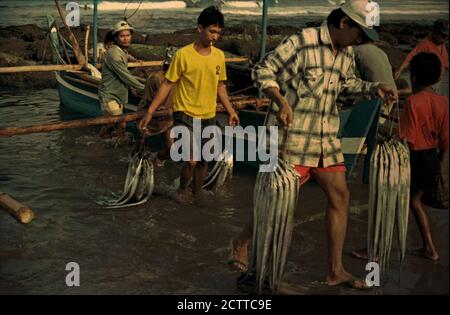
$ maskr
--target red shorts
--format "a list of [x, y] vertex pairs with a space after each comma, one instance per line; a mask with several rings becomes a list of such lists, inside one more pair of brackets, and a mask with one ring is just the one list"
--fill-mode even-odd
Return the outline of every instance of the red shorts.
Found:
[[346, 167], [344, 163], [341, 163], [333, 165], [326, 167], [311, 167], [299, 165], [294, 166], [296, 171], [300, 176], [300, 185], [302, 185], [306, 183], [311, 177], [311, 175], [314, 175], [315, 173], [326, 172], [345, 173], [346, 171]]

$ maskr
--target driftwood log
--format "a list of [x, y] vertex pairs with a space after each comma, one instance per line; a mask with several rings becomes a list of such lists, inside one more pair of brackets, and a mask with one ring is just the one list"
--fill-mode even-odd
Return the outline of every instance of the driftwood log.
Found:
[[33, 213], [32, 209], [22, 204], [11, 197], [7, 193], [0, 192], [0, 207], [4, 209], [21, 223], [26, 224], [32, 221], [34, 217], [34, 213]]

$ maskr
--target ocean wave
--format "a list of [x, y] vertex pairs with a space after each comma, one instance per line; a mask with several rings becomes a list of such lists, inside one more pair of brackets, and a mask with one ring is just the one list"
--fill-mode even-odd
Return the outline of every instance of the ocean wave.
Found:
[[127, 7], [127, 10], [134, 10], [139, 8], [141, 10], [151, 10], [151, 9], [155, 10], [160, 9], [160, 10], [171, 9], [182, 9], [186, 8], [186, 3], [183, 1], [175, 1], [153, 2], [143, 2], [140, 4], [137, 2], [132, 3], [116, 2], [111, 2], [105, 1], [107, 2], [101, 2], [98, 6], [98, 10], [105, 11], [110, 11], [123, 10]]
[[[269, 14], [269, 18], [271, 16], [297, 16], [310, 14], [311, 12], [307, 10], [303, 9], [289, 8], [289, 10], [284, 10], [280, 8], [276, 8], [279, 10], [271, 10]], [[257, 10], [251, 10], [229, 9], [224, 9], [222, 11], [224, 14], [237, 15], [259, 16], [262, 15], [261, 9]]]
[[448, 14], [448, 11], [438, 10], [432, 10], [428, 9], [420, 10], [411, 10], [405, 9], [406, 10], [386, 9], [385, 10], [381, 9], [381, 16], [382, 18], [383, 14], [396, 15], [425, 15], [444, 14]]
[[259, 8], [262, 6], [262, 2], [260, 1], [224, 1], [223, 6], [223, 8]]

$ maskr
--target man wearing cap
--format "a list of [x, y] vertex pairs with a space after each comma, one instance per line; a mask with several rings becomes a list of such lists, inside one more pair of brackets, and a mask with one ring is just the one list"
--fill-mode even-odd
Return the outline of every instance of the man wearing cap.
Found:
[[428, 52], [436, 54], [440, 58], [442, 70], [441, 75], [441, 80], [445, 74], [445, 70], [449, 68], [448, 53], [444, 42], [448, 39], [449, 31], [449, 25], [447, 20], [439, 19], [434, 22], [433, 27], [433, 31], [428, 36], [418, 43], [416, 47], [409, 53], [395, 74], [395, 79], [398, 79], [404, 70], [409, 67], [409, 63], [413, 57], [417, 54], [421, 52]]
[[[102, 110], [105, 115], [122, 115], [124, 106], [128, 103], [128, 88], [132, 87], [139, 91], [144, 91], [144, 85], [135, 78], [128, 70], [128, 55], [127, 50], [131, 43], [133, 28], [125, 21], [121, 21], [115, 25], [113, 30], [114, 40], [114, 45], [106, 51], [105, 58], [102, 68], [102, 79], [99, 88], [99, 98]], [[119, 145], [127, 141], [125, 134], [126, 122], [119, 124], [117, 131], [117, 139]], [[101, 127], [100, 136], [106, 137], [113, 125]]]
[[[295, 167], [303, 185], [312, 175], [326, 195], [328, 200], [325, 219], [328, 244], [328, 271], [325, 282], [329, 285], [349, 284], [356, 288], [366, 288], [365, 282], [356, 279], [344, 269], [342, 262], [342, 253], [346, 234], [349, 199], [349, 191], [345, 177], [346, 170], [340, 141], [337, 137], [340, 122], [336, 101], [338, 94], [345, 90], [352, 94], [376, 94], [380, 97], [395, 100], [397, 96], [393, 88], [385, 84], [362, 81], [354, 76], [355, 63], [353, 50], [350, 46], [364, 43], [369, 38], [376, 41], [378, 37], [376, 31], [366, 24], [368, 0], [349, 0], [341, 7], [331, 12], [327, 19], [320, 27], [304, 29], [301, 33], [288, 37], [259, 63], [253, 68], [252, 77], [257, 87], [279, 106], [278, 117], [281, 125], [287, 127], [286, 158]], [[253, 223], [249, 222], [239, 237], [231, 242], [234, 258], [244, 266], [248, 259], [247, 250]]]

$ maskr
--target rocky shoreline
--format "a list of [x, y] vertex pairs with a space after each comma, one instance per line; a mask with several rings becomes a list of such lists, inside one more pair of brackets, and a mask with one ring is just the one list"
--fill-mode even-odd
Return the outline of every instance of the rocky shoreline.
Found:
[[[33, 24], [11, 26], [0, 28], [0, 67], [27, 65], [48, 64], [52, 64], [52, 55], [50, 45], [47, 39], [48, 31]], [[421, 39], [431, 31], [432, 25], [423, 25], [416, 23], [391, 23], [380, 26], [379, 32], [381, 41], [376, 44], [386, 52], [393, 66], [398, 67], [409, 50]], [[196, 29], [187, 29], [168, 34], [150, 34], [144, 35], [135, 31], [133, 38], [133, 44], [130, 48], [130, 53], [142, 60], [161, 60], [163, 48], [168, 45], [183, 46], [193, 41], [196, 36]], [[259, 48], [259, 25], [250, 23], [245, 25], [226, 28], [222, 38], [217, 44], [219, 48], [236, 55], [247, 56], [253, 61], [257, 59]], [[5, 90], [24, 89], [39, 89], [56, 87], [55, 79], [52, 72], [34, 72], [30, 73], [0, 74], [0, 89]], [[286, 36], [297, 32], [306, 27], [319, 25], [321, 22], [311, 22], [301, 27], [281, 26], [277, 27], [269, 26], [268, 31], [267, 50], [271, 50]], [[84, 48], [84, 39], [86, 31], [86, 26], [80, 26], [72, 30], [79, 42], [81, 48]], [[98, 40], [102, 41], [107, 29], [98, 29]], [[64, 38], [68, 38], [66, 30], [61, 28], [61, 33]], [[89, 38], [92, 39], [92, 30]]]

